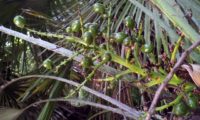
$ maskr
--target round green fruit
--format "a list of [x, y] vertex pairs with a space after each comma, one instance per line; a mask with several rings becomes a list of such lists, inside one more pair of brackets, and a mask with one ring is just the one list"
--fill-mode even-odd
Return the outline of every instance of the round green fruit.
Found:
[[53, 69], [53, 63], [50, 59], [46, 59], [43, 63], [43, 65], [45, 68], [50, 70]]
[[187, 104], [192, 110], [193, 108], [193, 110], [198, 108], [198, 97], [191, 93], [188, 94]]
[[129, 16], [127, 16], [124, 21], [125, 25], [126, 26], [131, 29], [134, 27], [134, 23], [133, 19]]
[[100, 48], [104, 50], [106, 50], [106, 45], [107, 44], [103, 43], [101, 45], [100, 43]]
[[72, 28], [69, 26], [68, 26], [65, 31], [68, 33], [71, 33], [72, 32]]
[[95, 12], [100, 14], [104, 14], [105, 12], [105, 8], [103, 4], [99, 3], [95, 3], [93, 6], [94, 13]]
[[108, 18], [108, 15], [107, 14], [103, 14], [102, 16], [104, 19]]
[[83, 39], [86, 44], [89, 45], [93, 43], [93, 36], [91, 32], [85, 32], [83, 35]]
[[183, 101], [179, 101], [181, 102], [179, 103], [174, 106], [173, 113], [178, 116], [184, 116], [188, 111], [188, 107]]
[[72, 32], [79, 32], [81, 29], [81, 24], [79, 20], [76, 20], [72, 22], [71, 26]]
[[95, 23], [94, 23], [90, 25], [89, 24], [88, 31], [92, 33], [93, 37], [97, 37], [96, 36], [98, 33], [98, 25]]
[[85, 56], [82, 61], [81, 63], [82, 67], [87, 68], [91, 67], [93, 64], [92, 58], [90, 57]]
[[131, 45], [132, 41], [130, 37], [126, 37], [123, 42], [124, 45], [127, 46]]
[[13, 21], [16, 26], [20, 28], [24, 28], [26, 24], [26, 21], [24, 17], [20, 15], [18, 15], [14, 17]]
[[135, 42], [136, 42], [140, 45], [144, 44], [144, 38], [141, 36], [137, 37], [136, 36]]
[[110, 52], [105, 52], [102, 58], [103, 61], [107, 62], [112, 60], [112, 56]]
[[151, 44], [146, 44], [142, 47], [142, 51], [145, 53], [151, 53], [153, 50], [153, 45]]
[[117, 43], [123, 43], [124, 40], [127, 36], [128, 35], [123, 32], [119, 32], [114, 34], [114, 39], [115, 39]]
[[197, 88], [196, 85], [195, 85], [191, 83], [188, 82], [183, 85], [183, 90], [186, 92], [191, 92]]

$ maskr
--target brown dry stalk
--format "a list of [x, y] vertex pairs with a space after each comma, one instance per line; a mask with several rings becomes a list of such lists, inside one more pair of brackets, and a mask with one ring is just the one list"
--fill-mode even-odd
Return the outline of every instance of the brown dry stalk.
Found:
[[172, 69], [168, 74], [161, 85], [159, 87], [156, 92], [150, 107], [149, 109], [145, 120], [150, 120], [152, 114], [154, 113], [156, 105], [161, 93], [171, 79], [172, 78], [174, 74], [177, 70], [182, 64], [185, 59], [192, 51], [192, 50], [200, 45], [200, 39], [195, 42], [187, 49], [183, 52], [180, 58]]

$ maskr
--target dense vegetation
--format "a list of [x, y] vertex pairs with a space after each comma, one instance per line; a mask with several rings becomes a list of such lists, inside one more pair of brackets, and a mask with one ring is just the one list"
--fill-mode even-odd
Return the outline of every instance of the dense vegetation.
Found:
[[[41, 2], [29, 0], [0, 0], [1, 9], [0, 18], [0, 29], [1, 33], [0, 42], [0, 117], [1, 120], [25, 119], [42, 120], [54, 119], [75, 120], [95, 119], [100, 120], [119, 119], [145, 119], [157, 89], [180, 58], [184, 51], [195, 42], [200, 40], [200, 19], [199, 15], [200, 11], [200, 0], [194, 0], [190, 1], [186, 0], [85, 0], [81, 1], [77, 0], [45, 0]], [[198, 78], [199, 72], [200, 50], [197, 46], [187, 57], [183, 62], [184, 65], [180, 66], [160, 95], [153, 117], [153, 119], [194, 119], [200, 117], [199, 96], [198, 84], [195, 78]], [[197, 69], [195, 76], [188, 73]]]

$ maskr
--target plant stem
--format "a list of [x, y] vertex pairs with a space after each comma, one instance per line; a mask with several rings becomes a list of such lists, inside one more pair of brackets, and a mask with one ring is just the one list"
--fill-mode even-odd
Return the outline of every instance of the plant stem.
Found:
[[158, 107], [154, 110], [158, 111], [161, 111], [172, 106], [177, 103], [182, 99], [183, 95], [178, 95], [178, 97], [173, 101], [167, 104], [160, 107]]
[[71, 97], [76, 93], [80, 90], [78, 89], [82, 89], [80, 88], [85, 85], [89, 80], [92, 80], [90, 79], [94, 76], [95, 72], [99, 69], [97, 68], [101, 67], [104, 63], [105, 65], [106, 61], [103, 61], [101, 62], [95, 66], [94, 70], [90, 73], [80, 85], [67, 96], [64, 98], [67, 99]]
[[182, 40], [183, 40], [184, 36], [183, 33], [179, 38], [175, 45], [175, 47], [173, 51], [171, 56], [171, 60], [169, 61], [174, 62], [176, 58], [176, 54], [178, 51], [178, 49], [180, 45]]
[[108, 38], [107, 43], [107, 50], [109, 50], [110, 36], [111, 20], [111, 16], [112, 6], [110, 2], [108, 14], [108, 19], [107, 32], [107, 40]]

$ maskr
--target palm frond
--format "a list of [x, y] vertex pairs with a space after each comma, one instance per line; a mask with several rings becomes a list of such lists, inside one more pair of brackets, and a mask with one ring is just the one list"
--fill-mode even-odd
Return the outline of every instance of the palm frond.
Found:
[[0, 114], [1, 120], [16, 120], [23, 111], [24, 110], [19, 109], [9, 108], [2, 108], [1, 106], [0, 110]]

